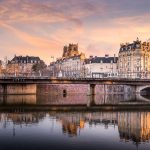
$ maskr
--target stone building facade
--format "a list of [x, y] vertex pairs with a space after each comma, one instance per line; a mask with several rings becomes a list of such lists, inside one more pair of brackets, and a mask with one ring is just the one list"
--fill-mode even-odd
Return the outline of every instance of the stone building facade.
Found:
[[0, 60], [0, 77], [6, 76], [5, 75], [7, 72], [7, 61], [5, 59], [4, 61]]
[[10, 75], [15, 75], [13, 76], [19, 75], [23, 75], [27, 76], [31, 75], [33, 70], [32, 69], [33, 65], [37, 63], [40, 63], [41, 61], [42, 60], [38, 57], [28, 56], [16, 56], [10, 61], [8, 61], [7, 68], [7, 73]]
[[80, 53], [78, 50], [78, 44], [69, 44], [69, 46], [64, 46], [63, 50], [63, 54], [61, 58], [58, 59], [54, 62], [50, 63], [51, 76], [56, 77], [68, 77], [66, 78], [73, 77], [83, 77], [84, 75], [84, 65], [85, 55], [84, 53]]
[[124, 78], [150, 78], [150, 63], [149, 59], [150, 55], [150, 41], [145, 42], [141, 42], [137, 37], [136, 41], [132, 41], [134, 42], [132, 43], [121, 44], [119, 52], [118, 67], [118, 69], [119, 77]]
[[105, 57], [96, 57], [98, 56], [92, 57], [92, 56], [89, 58], [85, 60], [84, 68], [88, 71], [87, 72], [86, 77], [98, 78], [109, 77], [117, 77], [118, 73], [118, 65], [117, 67], [118, 56], [117, 58], [114, 54], [114, 57], [109, 57], [109, 55], [105, 55]]

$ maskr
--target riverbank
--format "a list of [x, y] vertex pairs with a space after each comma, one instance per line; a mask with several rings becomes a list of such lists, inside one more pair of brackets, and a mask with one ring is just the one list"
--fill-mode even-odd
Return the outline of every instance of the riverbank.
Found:
[[150, 104], [120, 104], [114, 105], [110, 104], [112, 105], [98, 105], [87, 107], [89, 106], [83, 105], [1, 105], [0, 107], [0, 111], [18, 112], [35, 111], [126, 111], [130, 110], [131, 111], [146, 110], [150, 110]]

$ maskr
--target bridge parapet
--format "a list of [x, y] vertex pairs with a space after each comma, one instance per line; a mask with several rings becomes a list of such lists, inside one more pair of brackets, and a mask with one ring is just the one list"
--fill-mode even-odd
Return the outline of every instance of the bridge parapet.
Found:
[[137, 85], [141, 86], [146, 85], [150, 85], [150, 80], [122, 80], [116, 79], [118, 80], [114, 79], [87, 79], [89, 80], [85, 79], [59, 79], [43, 78], [8, 78], [6, 79], [0, 79], [0, 84], [4, 84], [7, 83], [7, 84], [12, 83], [17, 83], [15, 84], [19, 83], [34, 84], [32, 83], [37, 84], [94, 84], [98, 85], [96, 84], [114, 85]]

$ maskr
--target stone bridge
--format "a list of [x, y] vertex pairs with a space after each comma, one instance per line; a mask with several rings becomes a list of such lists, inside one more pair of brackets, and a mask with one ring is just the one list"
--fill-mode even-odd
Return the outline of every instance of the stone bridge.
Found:
[[146, 88], [150, 87], [150, 79], [136, 79], [110, 78], [68, 78], [58, 78], [40, 77], [34, 77], [30, 78], [24, 77], [9, 77], [5, 78], [0, 78], [0, 93], [5, 94], [28, 94], [28, 93], [32, 94], [36, 94], [37, 85], [50, 84], [85, 84], [89, 85], [89, 95], [95, 95], [95, 89], [96, 85], [104, 85], [104, 92], [105, 90], [105, 85], [108, 86], [110, 86], [109, 85], [114, 87], [120, 85], [124, 85], [131, 88], [126, 88], [124, 91], [125, 93], [128, 92], [140, 93], [140, 91]]

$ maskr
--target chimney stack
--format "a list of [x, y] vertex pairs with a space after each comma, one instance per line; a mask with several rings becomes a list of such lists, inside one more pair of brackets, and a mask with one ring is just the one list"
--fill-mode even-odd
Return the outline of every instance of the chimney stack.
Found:
[[116, 55], [114, 53], [114, 64], [116, 61]]

